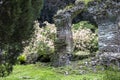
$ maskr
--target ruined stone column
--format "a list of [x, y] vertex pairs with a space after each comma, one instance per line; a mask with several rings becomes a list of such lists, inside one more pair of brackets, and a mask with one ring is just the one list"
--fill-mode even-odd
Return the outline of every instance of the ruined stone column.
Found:
[[57, 38], [55, 42], [55, 54], [53, 56], [53, 66], [57, 67], [60, 66], [68, 65], [70, 62], [70, 57], [73, 51], [73, 40], [71, 28], [72, 26], [72, 19], [84, 9], [84, 4], [82, 3], [79, 5], [73, 6], [71, 9], [59, 11], [54, 17], [54, 21], [57, 28]]
[[72, 52], [73, 48], [72, 49], [73, 45], [73, 40], [72, 36], [71, 25], [72, 21], [71, 16], [69, 13], [67, 13], [63, 15], [61, 14], [62, 15], [58, 15], [54, 18], [56, 18], [55, 23], [55, 24], [57, 28], [57, 40], [55, 42], [55, 48], [56, 52], [55, 50], [54, 60], [55, 58], [57, 59], [55, 60], [54, 61], [54, 66], [59, 66], [68, 65], [70, 61], [69, 60], [69, 56]]

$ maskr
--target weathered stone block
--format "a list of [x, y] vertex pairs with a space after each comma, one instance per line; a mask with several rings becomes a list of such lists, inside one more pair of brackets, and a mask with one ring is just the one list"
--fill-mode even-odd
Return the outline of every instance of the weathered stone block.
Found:
[[120, 46], [118, 45], [103, 45], [99, 46], [99, 51], [102, 52], [119, 52], [120, 50]]
[[103, 21], [99, 22], [98, 29], [99, 29], [98, 33], [99, 39], [99, 43], [98, 41], [99, 45], [99, 51], [102, 52], [118, 52], [119, 50], [120, 37], [119, 33], [120, 35], [119, 30], [120, 30], [118, 25], [116, 24], [117, 20], [117, 17], [114, 22], [110, 22], [112, 21], [107, 19], [106, 20], [105, 19], [103, 23]]

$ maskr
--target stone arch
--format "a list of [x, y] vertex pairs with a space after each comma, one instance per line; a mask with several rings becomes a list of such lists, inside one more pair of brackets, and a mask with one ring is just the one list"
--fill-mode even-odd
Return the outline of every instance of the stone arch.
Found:
[[[98, 34], [99, 40], [98, 45], [99, 43], [99, 49], [100, 53], [109, 52], [120, 52], [120, 11], [119, 6], [120, 8], [120, 2], [116, 2], [115, 0], [102, 0], [101, 2], [97, 1], [93, 1], [89, 3], [88, 2], [87, 11], [88, 12], [90, 16], [92, 16], [96, 23], [97, 23], [98, 27]], [[69, 56], [72, 52], [73, 51], [72, 44], [72, 34], [71, 29], [72, 19], [75, 17], [86, 8], [85, 4], [81, 2], [80, 2], [76, 4], [71, 8], [67, 10], [62, 10], [57, 13], [54, 18], [54, 21], [57, 28], [57, 39], [55, 44], [56, 46], [56, 52], [54, 56], [55, 56], [53, 60], [53, 65], [56, 66], [60, 66], [69, 64], [70, 60], [69, 61]]]
[[87, 11], [88, 9], [89, 14], [91, 14], [96, 22], [98, 26], [98, 31], [99, 43], [98, 41], [99, 45], [99, 49], [100, 53], [109, 52], [115, 52], [113, 53], [117, 52], [116, 53], [118, 52], [119, 54], [120, 50], [119, 52], [120, 46], [120, 32], [118, 24], [120, 21], [119, 19], [120, 15], [120, 8], [119, 10], [120, 4], [120, 0], [119, 2], [116, 0], [103, 0], [100, 2], [94, 1], [89, 3], [88, 6]]

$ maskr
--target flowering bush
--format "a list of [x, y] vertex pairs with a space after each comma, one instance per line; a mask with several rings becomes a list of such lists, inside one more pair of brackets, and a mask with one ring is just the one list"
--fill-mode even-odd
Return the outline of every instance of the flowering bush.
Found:
[[87, 21], [83, 21], [76, 24], [73, 24], [73, 29], [72, 27], [73, 34], [74, 48], [76, 51], [80, 51], [78, 50], [83, 51], [87, 51], [91, 53], [96, 52], [98, 49], [98, 40], [97, 31], [97, 27], [96, 27], [88, 22]]
[[[54, 24], [50, 24], [46, 22], [44, 23], [46, 23], [46, 27], [45, 27], [40, 28], [39, 25], [39, 24], [36, 20], [35, 22], [35, 26], [34, 24], [35, 30], [35, 34], [30, 43], [29, 46], [28, 46], [24, 48], [24, 52], [23, 53], [25, 54], [28, 61], [26, 61], [31, 63], [31, 60], [34, 64], [34, 61], [32, 61], [33, 59], [36, 60], [38, 60], [33, 58], [36, 57], [34, 58], [39, 58], [40, 55], [44, 55], [49, 54], [54, 52], [54, 41], [56, 32], [56, 28], [55, 28]], [[36, 54], [37, 54], [37, 57], [35, 56], [31, 56], [35, 54]], [[29, 57], [30, 55], [31, 57], [32, 58]], [[48, 26], [49, 25], [51, 26]]]
[[77, 30], [73, 30], [73, 37], [75, 50], [87, 51], [92, 52], [96, 51], [97, 49], [97, 35], [95, 33], [91, 33], [93, 32], [89, 29], [79, 29]]
[[[37, 59], [38, 57], [39, 59], [42, 54], [45, 58], [46, 54], [49, 58], [48, 54], [54, 53], [54, 41], [56, 38], [56, 28], [54, 24], [50, 24], [46, 22], [45, 21], [46, 26], [41, 28], [39, 28], [39, 24], [36, 20], [35, 22], [35, 26], [34, 24], [35, 29], [35, 33], [34, 37], [33, 37], [31, 42], [30, 42], [29, 46], [25, 47], [24, 52], [22, 52], [26, 55], [26, 59], [28, 63], [34, 63]], [[97, 37], [96, 33], [93, 33], [91, 29], [93, 29], [93, 26], [91, 24], [89, 25], [85, 22], [81, 22], [83, 23], [80, 23], [73, 25], [72, 30], [73, 34], [74, 50], [75, 51], [88, 51], [92, 53], [93, 52], [97, 51]], [[86, 26], [88, 27], [85, 27]]]

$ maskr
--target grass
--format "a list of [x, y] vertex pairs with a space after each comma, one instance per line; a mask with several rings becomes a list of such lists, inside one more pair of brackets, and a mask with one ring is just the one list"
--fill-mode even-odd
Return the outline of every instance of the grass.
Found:
[[76, 0], [79, 2], [80, 1], [84, 1], [85, 3], [86, 4], [91, 1], [94, 1], [92, 0]]
[[77, 55], [82, 56], [86, 55], [90, 55], [90, 52], [85, 51], [87, 52], [83, 51], [78, 51], [74, 54]]
[[119, 80], [120, 78], [120, 74], [119, 76], [120, 72], [118, 71], [119, 72], [111, 70], [100, 71], [100, 70], [96, 72], [89, 71], [88, 67], [86, 67], [84, 66], [82, 70], [83, 70], [83, 69], [87, 71], [87, 73], [83, 74], [78, 73], [81, 71], [80, 66], [81, 64], [82, 66], [83, 61], [86, 61], [84, 60], [82, 61], [75, 61], [70, 64], [72, 65], [57, 68], [51, 67], [50, 67], [48, 63], [39, 63], [35, 64], [23, 65], [15, 65], [14, 68], [13, 72], [9, 76], [2, 78], [0, 78], [0, 80]]
[[106, 70], [105, 73], [105, 77], [104, 75], [103, 80], [120, 80], [120, 69], [119, 71], [116, 67], [116, 69], [111, 69], [113, 68]]
[[100, 79], [100, 76], [102, 75], [98, 74], [87, 74], [81, 75], [73, 74], [67, 75], [63, 73], [59, 73], [61, 69], [59, 69], [51, 67], [40, 65], [42, 66], [38, 65], [34, 65], [33, 64], [29, 65], [18, 65], [14, 66], [14, 68], [13, 73], [9, 75], [10, 76], [4, 78], [0, 78], [0, 80], [93, 80]]

